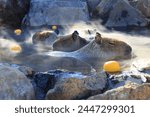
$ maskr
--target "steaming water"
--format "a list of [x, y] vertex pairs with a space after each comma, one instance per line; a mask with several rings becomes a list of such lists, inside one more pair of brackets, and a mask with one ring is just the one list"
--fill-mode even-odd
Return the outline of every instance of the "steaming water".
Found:
[[[133, 55], [135, 57], [129, 60], [124, 60], [120, 61], [123, 67], [126, 68], [126, 67], [129, 68], [130, 64], [134, 61], [140, 60], [142, 64], [143, 60], [145, 62], [150, 61], [150, 29], [130, 30], [124, 30], [124, 32], [115, 31], [111, 30], [107, 30], [107, 29], [100, 25], [96, 22], [93, 22], [88, 24], [83, 23], [79, 23], [72, 26], [65, 26], [63, 32], [59, 34], [61, 35], [70, 34], [75, 30], [76, 30], [79, 32], [80, 36], [85, 38], [88, 40], [90, 40], [94, 38], [96, 32], [100, 32], [101, 33], [103, 37], [108, 37], [124, 41], [130, 45], [132, 45], [131, 46], [133, 50]], [[0, 41], [0, 62], [4, 62], [19, 63], [25, 63], [25, 65], [28, 64], [24, 62], [29, 60], [28, 56], [31, 56], [33, 52], [33, 54], [38, 53], [43, 54], [40, 52], [42, 52], [40, 48], [38, 47], [35, 48], [35, 51], [32, 50], [31, 52], [30, 49], [33, 45], [32, 44], [32, 36], [35, 32], [39, 30], [44, 30], [42, 29], [24, 29], [23, 33], [21, 36], [17, 36], [13, 34], [13, 30], [9, 29], [1, 28], [0, 31], [1, 38]], [[24, 43], [29, 44], [29, 49], [27, 46], [27, 52], [23, 53], [26, 55], [20, 54], [16, 59], [16, 57], [18, 53], [14, 53], [9, 50], [10, 45], [15, 44], [22, 44]], [[49, 62], [53, 62], [54, 61], [54, 57], [51, 61], [51, 59], [49, 59]], [[48, 52], [52, 50], [44, 50], [44, 52]], [[38, 63], [34, 63], [35, 66], [39, 64]], [[102, 66], [98, 67], [101, 68]], [[27, 54], [30, 53], [29, 55]], [[7, 42], [6, 40], [7, 38]]]
[[[121, 40], [127, 43], [132, 47], [133, 51], [133, 58], [129, 60], [127, 60], [119, 61], [125, 66], [123, 67], [128, 66], [126, 67], [130, 66], [131, 63], [135, 61], [141, 62], [141, 68], [144, 63], [145, 62], [150, 63], [150, 29], [143, 28], [143, 29], [123, 30], [121, 33], [120, 31], [108, 30], [96, 22], [94, 23], [91, 24], [93, 25], [87, 25], [84, 23], [80, 23], [75, 25], [75, 28], [69, 30], [69, 32], [72, 32], [73, 30], [77, 30], [79, 31], [81, 36], [87, 38], [85, 39], [89, 39], [91, 36], [94, 37], [96, 31], [100, 32], [101, 33], [103, 37], [107, 37], [116, 39]], [[92, 33], [91, 35], [87, 35], [87, 32], [84, 31], [87, 30], [90, 29]]]

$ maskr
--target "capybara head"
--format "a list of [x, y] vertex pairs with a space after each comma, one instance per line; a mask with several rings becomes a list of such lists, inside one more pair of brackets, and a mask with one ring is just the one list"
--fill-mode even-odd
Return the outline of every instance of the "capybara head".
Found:
[[99, 56], [103, 56], [106, 60], [109, 59], [121, 59], [130, 58], [131, 56], [132, 48], [126, 43], [125, 42], [114, 39], [109, 38], [105, 38], [101, 37], [101, 34], [100, 33], [96, 33], [95, 41], [98, 46], [96, 46], [98, 50], [99, 47], [100, 51], [100, 53], [101, 55]]
[[57, 34], [53, 31], [47, 31], [49, 30], [45, 31], [41, 31], [34, 34], [32, 38], [32, 42], [35, 44], [47, 44], [52, 45], [53, 43], [57, 38]]

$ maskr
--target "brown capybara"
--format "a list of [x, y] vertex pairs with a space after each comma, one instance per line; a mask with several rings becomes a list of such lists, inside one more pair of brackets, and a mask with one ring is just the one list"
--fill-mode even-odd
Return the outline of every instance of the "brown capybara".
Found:
[[76, 31], [75, 30], [72, 34], [65, 36], [63, 36], [59, 37], [59, 39], [55, 41], [53, 45], [53, 49], [54, 51], [58, 51], [71, 52], [79, 49], [83, 47], [88, 44], [88, 41], [85, 39], [79, 36], [79, 33]]

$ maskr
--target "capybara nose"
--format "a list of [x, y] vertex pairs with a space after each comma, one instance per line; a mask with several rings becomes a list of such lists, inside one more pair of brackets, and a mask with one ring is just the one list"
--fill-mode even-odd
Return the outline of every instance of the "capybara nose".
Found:
[[125, 53], [123, 54], [127, 55], [131, 55], [132, 49], [128, 44], [125, 48]]

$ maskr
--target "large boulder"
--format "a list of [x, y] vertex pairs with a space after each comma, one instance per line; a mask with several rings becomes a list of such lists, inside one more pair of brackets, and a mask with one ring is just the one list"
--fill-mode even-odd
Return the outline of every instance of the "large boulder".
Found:
[[115, 89], [110, 90], [104, 93], [105, 94], [100, 94], [89, 98], [89, 100], [147, 100], [145, 99], [149, 100], [150, 98], [150, 85], [149, 83], [140, 85], [133, 83], [129, 82], [131, 83], [127, 83], [125, 86], [119, 87]]
[[150, 17], [150, 0], [138, 0], [137, 7], [146, 17]]
[[29, 79], [27, 79], [27, 77], [21, 72], [17, 69], [15, 68], [3, 65], [0, 65], [0, 99], [5, 99], [22, 100], [30, 100], [35, 98], [34, 95], [34, 90], [32, 85]]
[[97, 10], [99, 17], [101, 17], [104, 21], [105, 25], [108, 27], [119, 27], [136, 26], [146, 26], [148, 25], [148, 21], [138, 10], [131, 6], [127, 0], [102, 0], [100, 4], [97, 6]]
[[3, 23], [15, 26], [19, 26], [21, 23], [23, 18], [28, 11], [29, 10], [30, 0], [0, 0], [0, 24]]
[[87, 0], [88, 7], [90, 12], [93, 12], [98, 4], [102, 1], [100, 0]]
[[54, 79], [58, 79], [53, 87], [54, 88], [49, 89], [49, 90], [46, 96], [46, 99], [51, 100], [63, 100], [80, 99], [84, 99], [90, 96], [97, 94], [102, 93], [107, 84], [106, 75], [105, 73], [101, 73], [99, 76], [95, 75], [84, 75], [80, 73], [70, 72], [60, 72], [62, 73], [58, 73], [57, 77]]
[[24, 19], [24, 23], [29, 26], [35, 26], [52, 25], [64, 25], [71, 24], [75, 22], [82, 21], [87, 21], [89, 18], [88, 10], [87, 5], [88, 4], [84, 1], [79, 1], [81, 0], [75, 1], [71, 0], [41, 0], [31, 0], [30, 9], [29, 13], [27, 15]]
[[6, 66], [9, 67], [14, 68], [18, 70], [24, 74], [26, 77], [27, 75], [27, 79], [28, 78], [34, 77], [33, 76], [35, 72], [32, 68], [26, 66], [16, 65], [18, 64], [4, 63], [0, 63], [0, 65]]

